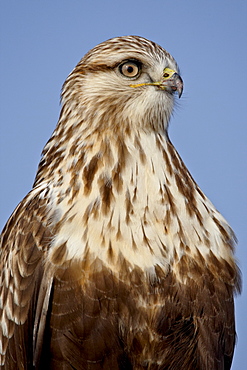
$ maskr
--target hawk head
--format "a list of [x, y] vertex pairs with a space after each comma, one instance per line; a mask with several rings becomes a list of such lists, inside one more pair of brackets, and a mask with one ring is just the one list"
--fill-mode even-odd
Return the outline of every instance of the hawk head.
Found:
[[[158, 131], [166, 129], [173, 109], [174, 101], [174, 93], [177, 92], [180, 98], [183, 88], [183, 83], [176, 62], [168, 52], [158, 45], [141, 37], [133, 36], [126, 36], [111, 39], [98, 45], [85, 55], [69, 76], [64, 85], [62, 95], [62, 100], [64, 107], [63, 113], [74, 115], [77, 111], [81, 118], [91, 122], [89, 126], [90, 131], [109, 129], [115, 131], [142, 129], [146, 131], [153, 130]], [[86, 129], [85, 125], [81, 127]]]

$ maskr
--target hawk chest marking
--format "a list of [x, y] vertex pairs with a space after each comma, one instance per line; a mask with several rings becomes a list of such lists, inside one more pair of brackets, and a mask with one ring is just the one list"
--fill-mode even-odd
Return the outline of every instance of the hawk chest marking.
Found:
[[210, 250], [223, 258], [224, 253], [223, 242], [220, 227], [224, 228], [224, 220], [196, 185], [171, 143], [162, 135], [142, 133], [133, 137], [129, 137], [123, 142], [105, 140], [94, 146], [89, 147], [80, 158], [81, 164], [75, 161], [63, 169], [62, 186], [54, 187], [51, 192], [52, 204], [50, 212], [54, 228], [54, 237], [50, 254], [51, 259], [60, 263], [73, 258], [83, 260], [90, 254], [92, 259], [97, 257], [113, 270], [118, 270], [124, 258], [132, 267], [137, 266], [148, 271], [159, 265], [165, 272], [172, 264], [174, 269], [184, 255], [194, 258], [198, 252], [206, 259]]

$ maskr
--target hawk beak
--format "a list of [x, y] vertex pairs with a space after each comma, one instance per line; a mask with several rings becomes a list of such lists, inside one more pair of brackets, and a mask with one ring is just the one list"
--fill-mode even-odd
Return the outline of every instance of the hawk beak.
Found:
[[130, 87], [134, 87], [134, 88], [147, 85], [150, 86], [156, 86], [162, 90], [168, 91], [169, 93], [173, 93], [177, 92], [179, 98], [181, 97], [183, 90], [183, 81], [179, 74], [173, 70], [169, 68], [165, 68], [163, 72], [163, 77], [161, 81], [156, 82], [135, 84], [131, 84]]
[[159, 83], [158, 81], [157, 86], [161, 88], [163, 90], [165, 90], [171, 93], [177, 92], [179, 98], [181, 97], [183, 90], [183, 81], [179, 74], [173, 70], [169, 68], [165, 68], [163, 72], [163, 78]]

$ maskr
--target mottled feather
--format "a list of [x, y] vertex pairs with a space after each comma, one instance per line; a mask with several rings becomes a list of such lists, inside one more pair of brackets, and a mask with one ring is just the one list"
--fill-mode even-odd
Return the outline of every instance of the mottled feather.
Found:
[[[7, 223], [1, 235], [0, 274], [0, 359], [3, 369], [112, 369], [150, 369], [223, 370], [230, 369], [235, 344], [234, 293], [240, 289], [239, 273], [234, 257], [235, 236], [229, 225], [196, 184], [168, 137], [167, 130], [174, 103], [176, 90], [181, 93], [182, 82], [177, 64], [170, 54], [157, 44], [136, 35], [111, 39], [98, 45], [86, 54], [67, 78], [62, 91], [62, 106], [59, 121], [43, 152], [33, 188], [18, 206]], [[128, 62], [127, 75], [123, 73], [122, 66]], [[167, 71], [175, 72], [167, 80]]]

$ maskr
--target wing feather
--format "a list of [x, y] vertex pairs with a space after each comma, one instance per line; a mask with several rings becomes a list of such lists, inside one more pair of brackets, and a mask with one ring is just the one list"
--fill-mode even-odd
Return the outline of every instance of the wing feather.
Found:
[[[30, 351], [33, 335], [37, 335], [38, 331], [33, 334], [32, 329], [34, 326], [34, 314], [38, 299], [40, 306], [41, 298], [38, 296], [44, 291], [39, 289], [40, 282], [44, 279], [44, 257], [46, 249], [48, 249], [51, 238], [48, 225], [41, 221], [44, 217], [46, 212], [46, 202], [44, 197], [39, 197], [37, 189], [33, 189], [21, 202], [13, 213], [6, 225], [2, 233], [1, 239], [0, 292], [0, 309], [1, 313], [0, 332], [0, 343], [2, 343], [1, 354], [1, 364], [4, 364], [5, 355], [7, 352], [7, 361], [5, 364], [6, 369], [25, 368], [24, 364], [28, 364], [31, 360]], [[46, 286], [47, 292], [44, 294], [49, 295], [49, 283]]]
[[33, 363], [38, 367], [43, 348], [44, 337], [45, 333], [46, 323], [48, 312], [50, 300], [53, 281], [53, 276], [50, 269], [44, 273], [39, 289], [37, 304], [34, 324], [33, 339]]

